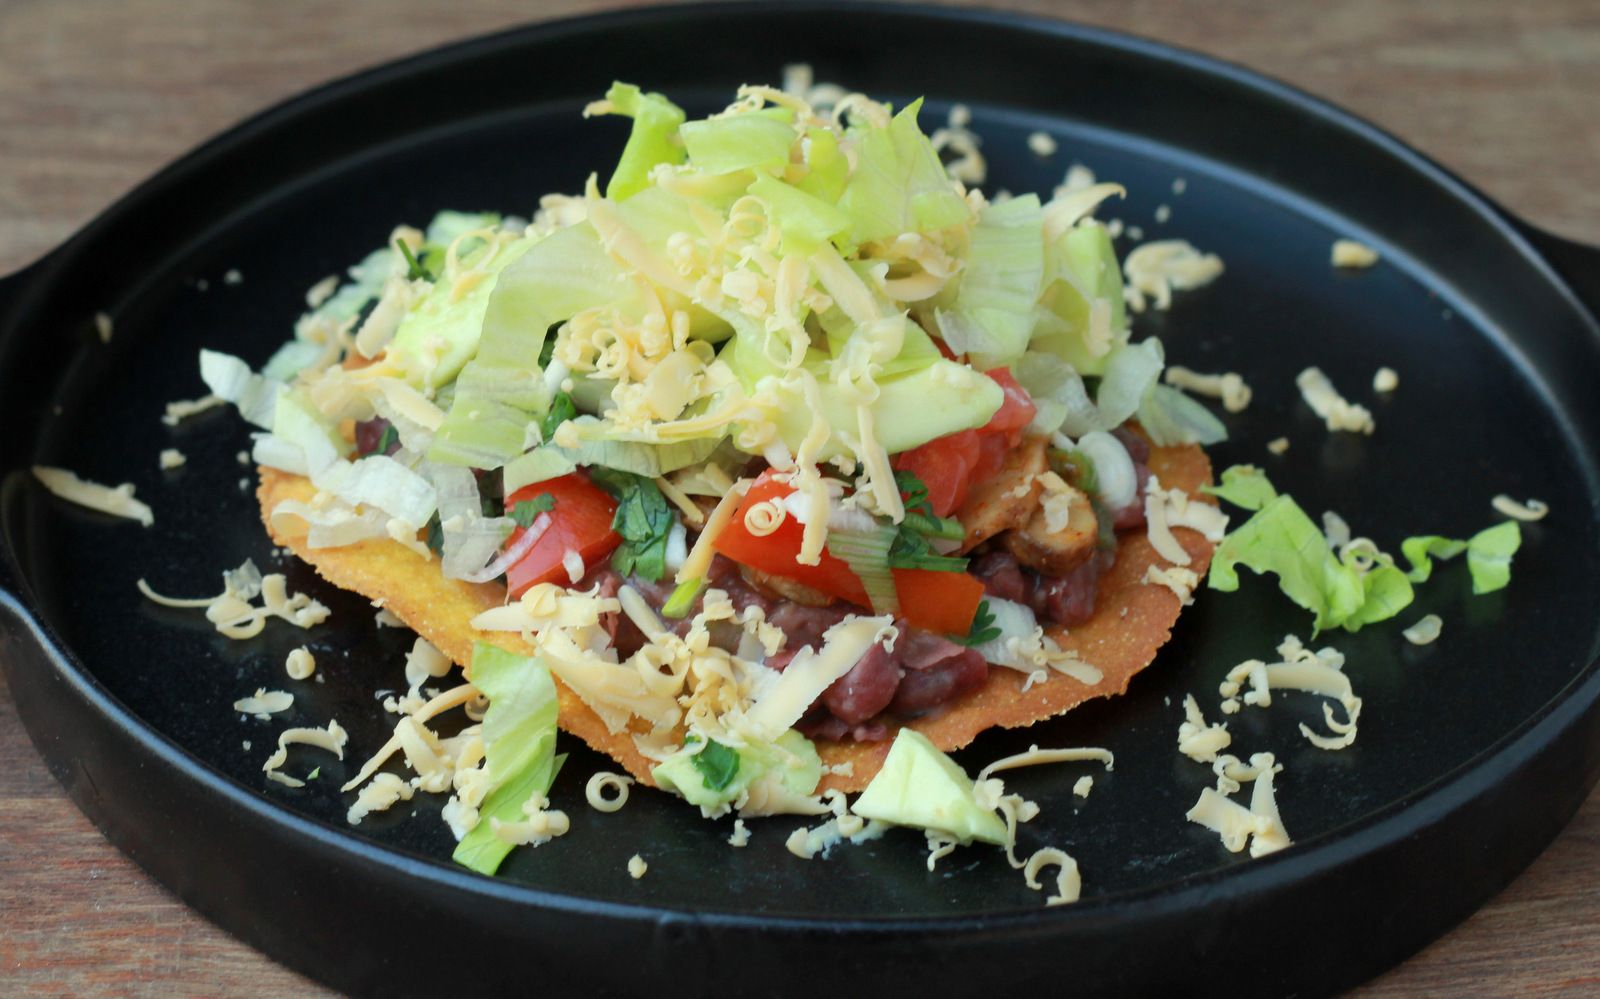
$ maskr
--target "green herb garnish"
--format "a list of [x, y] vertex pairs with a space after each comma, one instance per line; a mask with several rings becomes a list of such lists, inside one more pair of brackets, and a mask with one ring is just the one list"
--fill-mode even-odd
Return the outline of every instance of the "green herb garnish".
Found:
[[966, 636], [949, 636], [952, 641], [969, 647], [981, 645], [999, 638], [1003, 632], [995, 623], [996, 619], [990, 609], [989, 601], [983, 600], [979, 605], [969, 632]]
[[577, 413], [576, 407], [569, 393], [563, 391], [556, 394], [547, 411], [540, 421], [541, 439], [546, 442], [551, 441], [556, 430], [561, 424], [576, 417]]
[[552, 510], [555, 504], [555, 498], [547, 492], [533, 498], [517, 502], [507, 513], [519, 526], [525, 529], [531, 527], [535, 519], [541, 514]]
[[706, 788], [711, 791], [720, 791], [728, 787], [737, 775], [740, 767], [740, 758], [738, 752], [714, 740], [707, 740], [703, 749], [690, 759], [699, 773]]
[[612, 556], [612, 567], [624, 577], [635, 574], [651, 582], [659, 581], [666, 574], [665, 559], [667, 542], [673, 523], [670, 505], [652, 479], [632, 473], [595, 466], [589, 470], [591, 480], [612, 494], [619, 504], [611, 526], [624, 540]]
[[396, 249], [400, 252], [407, 264], [407, 272], [406, 276], [408, 280], [425, 280], [431, 282], [435, 280], [434, 276], [420, 263], [404, 240], [396, 239], [394, 243]]

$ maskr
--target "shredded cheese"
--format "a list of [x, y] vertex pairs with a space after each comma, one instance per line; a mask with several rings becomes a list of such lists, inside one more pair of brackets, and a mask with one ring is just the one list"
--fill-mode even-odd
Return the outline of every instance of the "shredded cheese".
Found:
[[733, 832], [729, 837], [727, 841], [730, 846], [737, 848], [745, 847], [749, 841], [749, 831], [742, 818], [735, 818]]
[[[233, 639], [249, 639], [261, 633], [268, 618], [277, 617], [305, 630], [326, 620], [330, 613], [328, 608], [306, 594], [291, 595], [287, 592], [286, 577], [280, 573], [262, 576], [251, 561], [247, 561], [237, 569], [224, 573], [224, 591], [216, 596], [191, 599], [165, 597], [155, 592], [143, 578], [136, 581], [137, 587], [146, 598], [163, 606], [178, 608], [205, 608], [207, 618], [221, 634]], [[252, 603], [259, 595], [263, 606]]]
[[368, 814], [387, 810], [400, 800], [411, 800], [414, 790], [410, 783], [393, 774], [380, 772], [367, 786], [363, 787], [347, 811], [346, 818], [348, 825], [358, 825]]
[[1287, 452], [1290, 446], [1290, 440], [1286, 437], [1278, 437], [1268, 442], [1266, 446], [1268, 451], [1275, 455], [1281, 455]]
[[1081, 879], [1077, 863], [1074, 858], [1058, 848], [1049, 847], [1038, 850], [1030, 856], [1024, 867], [1025, 880], [1029, 889], [1040, 890], [1043, 885], [1036, 879], [1045, 866], [1057, 866], [1056, 893], [1046, 898], [1046, 905], [1066, 904], [1078, 901], [1081, 893]]
[[1213, 505], [1191, 500], [1187, 493], [1180, 489], [1163, 489], [1155, 476], [1151, 475], [1147, 481], [1145, 503], [1148, 539], [1156, 552], [1168, 561], [1178, 566], [1188, 566], [1191, 561], [1190, 556], [1172, 533], [1171, 528], [1180, 526], [1191, 528], [1213, 543], [1220, 542], [1226, 532], [1228, 517]]
[[1314, 366], [1306, 369], [1297, 376], [1296, 383], [1307, 405], [1323, 420], [1330, 431], [1348, 431], [1370, 435], [1376, 427], [1371, 412], [1362, 406], [1348, 402], [1335, 388], [1325, 374]]
[[150, 507], [134, 498], [135, 487], [130, 483], [109, 487], [82, 479], [70, 470], [47, 466], [34, 466], [32, 470], [35, 477], [51, 492], [61, 498], [86, 508], [116, 516], [137, 520], [145, 527], [152, 526], [154, 518]]
[[1335, 240], [1331, 248], [1330, 259], [1333, 266], [1341, 268], [1368, 268], [1377, 263], [1380, 258], [1376, 250], [1355, 240], [1342, 238]]
[[1375, 373], [1373, 381], [1373, 387], [1376, 392], [1383, 393], [1393, 392], [1398, 387], [1399, 381], [1398, 373], [1394, 369], [1387, 367], [1380, 367]]
[[1428, 614], [1401, 632], [1403, 637], [1413, 645], [1427, 645], [1437, 640], [1440, 636], [1442, 628], [1442, 620], [1437, 614]]
[[1251, 389], [1239, 374], [1232, 372], [1217, 374], [1202, 374], [1181, 366], [1173, 365], [1166, 368], [1163, 377], [1167, 384], [1192, 392], [1221, 400], [1226, 411], [1233, 413], [1240, 412], [1247, 408], [1252, 396]]
[[291, 651], [287, 656], [285, 666], [287, 674], [291, 679], [300, 680], [308, 679], [313, 675], [315, 668], [314, 658], [307, 647], [302, 646]]
[[1173, 292], [1200, 288], [1212, 282], [1224, 272], [1223, 262], [1215, 254], [1203, 253], [1185, 240], [1162, 240], [1145, 243], [1131, 251], [1124, 260], [1123, 269], [1128, 282], [1124, 290], [1128, 306], [1138, 313], [1146, 310], [1147, 298], [1153, 299], [1154, 308], [1164, 311], [1170, 307]]
[[313, 310], [320, 308], [335, 292], [341, 281], [336, 273], [325, 277], [310, 287], [305, 294], [306, 305]]
[[170, 448], [161, 450], [158, 460], [160, 470], [172, 470], [183, 466], [186, 462], [186, 457], [180, 450]]
[[628, 860], [627, 869], [630, 876], [635, 880], [642, 879], [648, 870], [648, 865], [639, 854], [635, 854]]
[[1053, 156], [1057, 149], [1057, 144], [1054, 138], [1048, 133], [1041, 131], [1033, 131], [1027, 138], [1028, 149], [1036, 155], [1043, 157]]
[[213, 408], [224, 405], [225, 400], [213, 393], [194, 400], [177, 400], [166, 404], [162, 422], [168, 426], [176, 426], [181, 420]]
[[293, 705], [293, 695], [283, 691], [269, 691], [259, 687], [253, 695], [237, 700], [233, 703], [233, 710], [242, 714], [253, 715], [258, 719], [265, 720], [272, 714], [286, 710]]
[[586, 800], [592, 809], [607, 814], [618, 812], [626, 803], [629, 796], [629, 788], [635, 783], [633, 777], [602, 771], [593, 775], [586, 784], [585, 791]]
[[1525, 503], [1520, 503], [1508, 495], [1498, 494], [1492, 500], [1493, 509], [1505, 516], [1519, 521], [1530, 522], [1541, 520], [1549, 514], [1549, 506], [1539, 499], [1531, 498]]
[[[1329, 704], [1323, 704], [1325, 722], [1333, 736], [1318, 734], [1302, 723], [1298, 729], [1309, 742], [1321, 749], [1334, 750], [1346, 748], [1355, 741], [1362, 701], [1354, 693], [1348, 676], [1341, 671], [1345, 661], [1343, 654], [1330, 647], [1312, 652], [1295, 637], [1290, 634], [1277, 648], [1282, 661], [1271, 664], [1251, 659], [1234, 667], [1219, 687], [1224, 714], [1237, 713], [1241, 704], [1266, 708], [1271, 705], [1271, 690], [1278, 689], [1302, 691], [1338, 700], [1346, 717], [1340, 722]], [[1248, 681], [1250, 690], [1242, 690]]]
[[1114, 755], [1107, 749], [1096, 747], [1085, 747], [1050, 749], [1041, 749], [1036, 745], [1031, 745], [1028, 751], [1001, 758], [990, 763], [980, 771], [977, 780], [984, 781], [991, 777], [994, 773], [1023, 767], [1062, 762], [1082, 762], [1087, 761], [1103, 763], [1107, 771], [1114, 770]]
[[278, 737], [276, 751], [267, 759], [262, 768], [267, 778], [290, 787], [304, 787], [304, 781], [281, 773], [279, 769], [287, 763], [289, 745], [307, 745], [333, 753], [341, 761], [349, 736], [336, 720], [330, 720], [326, 728], [291, 728], [284, 731]]
[[1086, 799], [1090, 793], [1094, 783], [1094, 778], [1089, 775], [1084, 775], [1077, 780], [1073, 787], [1073, 794], [1078, 797]]
[[1142, 578], [1142, 582], [1163, 586], [1169, 589], [1179, 600], [1184, 607], [1193, 604], [1193, 590], [1199, 583], [1199, 576], [1194, 571], [1180, 566], [1162, 568], [1151, 564]]
[[108, 344], [112, 338], [114, 330], [112, 318], [104, 311], [95, 313], [94, 324], [98, 337], [103, 344]]
[[1207, 724], [1193, 695], [1186, 695], [1184, 703], [1185, 719], [1178, 729], [1178, 746], [1180, 753], [1197, 762], [1213, 762], [1218, 758], [1218, 754], [1231, 744], [1231, 737], [1224, 723]]

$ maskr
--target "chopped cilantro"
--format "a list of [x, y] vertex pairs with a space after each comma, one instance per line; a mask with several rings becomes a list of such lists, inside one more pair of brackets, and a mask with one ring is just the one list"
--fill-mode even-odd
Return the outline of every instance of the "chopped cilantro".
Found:
[[619, 504], [611, 526], [624, 539], [611, 558], [613, 568], [625, 577], [635, 574], [651, 582], [659, 581], [666, 573], [665, 561], [667, 540], [673, 524], [671, 507], [652, 479], [632, 473], [600, 467], [589, 469], [591, 480], [613, 495]]
[[433, 553], [438, 554], [442, 552], [444, 541], [440, 517], [436, 511], [430, 519], [425, 529], [427, 546]]
[[387, 455], [390, 449], [399, 442], [398, 432], [392, 423], [384, 427], [373, 453], [380, 455]]
[[538, 515], [552, 510], [555, 504], [555, 498], [548, 493], [543, 493], [533, 498], [517, 502], [507, 513], [519, 526], [525, 529], [531, 527]]
[[995, 623], [995, 618], [990, 609], [988, 601], [984, 600], [980, 603], [969, 632], [966, 636], [950, 636], [952, 641], [969, 647], [981, 645], [1001, 637], [1001, 630]]
[[576, 417], [577, 413], [576, 407], [570, 395], [563, 391], [556, 394], [549, 408], [540, 421], [541, 439], [546, 442], [551, 440], [557, 428], [563, 423]]
[[701, 776], [706, 789], [714, 792], [724, 790], [733, 780], [739, 771], [740, 759], [738, 752], [714, 740], [707, 740], [705, 747], [691, 758], [694, 766]]

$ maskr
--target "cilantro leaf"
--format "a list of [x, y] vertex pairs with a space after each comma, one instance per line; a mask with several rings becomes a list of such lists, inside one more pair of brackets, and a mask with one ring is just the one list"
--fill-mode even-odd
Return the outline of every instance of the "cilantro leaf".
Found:
[[902, 496], [905, 509], [908, 514], [915, 513], [925, 514], [931, 517], [933, 513], [928, 497], [928, 489], [919, 476], [908, 470], [897, 470], [894, 474], [896, 485]]
[[384, 427], [373, 453], [380, 455], [387, 455], [392, 447], [399, 443], [398, 431], [393, 424], [389, 424]]
[[941, 555], [934, 551], [924, 535], [902, 523], [890, 547], [887, 557], [887, 563], [891, 568], [912, 569], [925, 569], [937, 571], [966, 572], [968, 563], [966, 558]]
[[949, 636], [951, 641], [970, 647], [981, 645], [1001, 637], [1001, 630], [995, 623], [995, 618], [990, 609], [989, 602], [985, 600], [980, 603], [969, 632], [966, 636]]
[[429, 549], [435, 554], [441, 554], [444, 542], [440, 516], [435, 511], [425, 528], [426, 534], [426, 543]]
[[563, 391], [557, 393], [551, 402], [549, 408], [540, 421], [541, 439], [549, 443], [559, 425], [576, 417], [577, 413], [576, 407], [569, 393]]
[[706, 788], [711, 791], [720, 791], [728, 787], [737, 775], [740, 767], [740, 758], [738, 752], [714, 740], [707, 740], [705, 747], [690, 759], [699, 773]]
[[555, 504], [555, 498], [548, 493], [543, 493], [533, 498], [517, 502], [507, 513], [519, 526], [525, 529], [531, 527], [538, 515], [552, 510]]
[[611, 526], [624, 540], [612, 556], [612, 567], [623, 576], [635, 575], [652, 582], [659, 581], [666, 573], [665, 561], [667, 542], [673, 523], [672, 509], [652, 479], [620, 470], [595, 467], [590, 469], [590, 479], [613, 495], [619, 504]]

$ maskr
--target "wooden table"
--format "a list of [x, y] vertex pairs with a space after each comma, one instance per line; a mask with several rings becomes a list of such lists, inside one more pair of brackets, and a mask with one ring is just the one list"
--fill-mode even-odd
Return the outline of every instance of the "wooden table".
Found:
[[[193, 3], [176, 0], [10, 2], [0, 8], [0, 274], [14, 270], [61, 242], [95, 213], [174, 157], [245, 115], [318, 82], [436, 44], [513, 25], [522, 20], [619, 6], [582, 0], [530, 4], [489, 0], [395, 0], [380, 6], [345, 3]], [[1107, 0], [1057, 5], [1010, 0], [997, 5], [1065, 15], [1215, 54], [1298, 84], [1372, 119], [1442, 161], [1529, 220], [1576, 239], [1600, 245], [1600, 6], [1586, 0], [1277, 4], [1244, 4], [1220, 0]], [[24, 737], [8, 691], [0, 688], [0, 994], [313, 994], [321, 989], [221, 932], [173, 898], [109, 846], [68, 800]], [[1596, 994], [1600, 985], [1600, 797], [1596, 794], [1552, 847], [1521, 878], [1461, 927], [1361, 991], [1364, 995]]]

